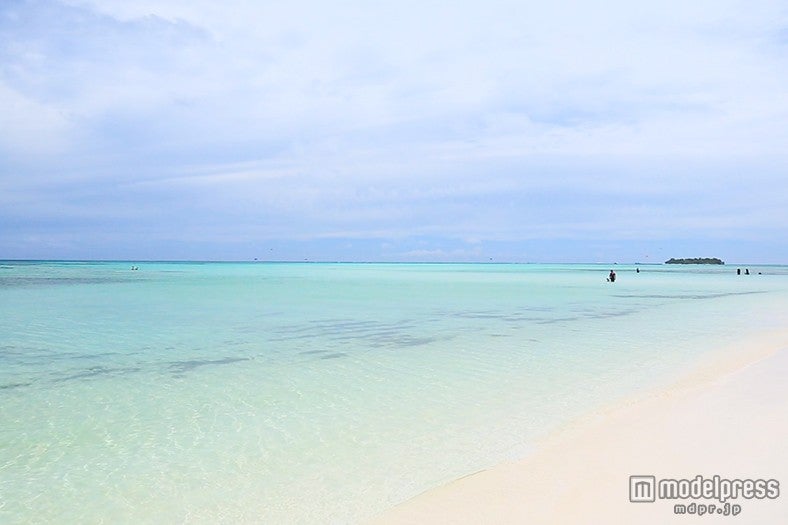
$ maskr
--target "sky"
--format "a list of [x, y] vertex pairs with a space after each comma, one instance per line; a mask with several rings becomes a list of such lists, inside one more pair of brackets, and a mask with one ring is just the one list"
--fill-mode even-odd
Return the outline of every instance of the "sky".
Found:
[[0, 259], [254, 260], [598, 262], [661, 262], [671, 257], [720, 257], [727, 262], [788, 263], [788, 3], [782, 1], [683, 1], [643, 2], [420, 1], [85, 0], [0, 0]]

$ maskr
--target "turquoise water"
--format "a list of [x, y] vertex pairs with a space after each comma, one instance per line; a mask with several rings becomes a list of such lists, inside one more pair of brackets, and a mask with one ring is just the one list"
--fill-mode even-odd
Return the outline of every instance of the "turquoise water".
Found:
[[605, 283], [609, 266], [579, 265], [163, 263], [40, 263], [0, 262], [0, 523], [229, 523], [246, 522], [291, 523], [359, 522], [431, 487], [529, 451], [537, 439], [567, 420], [620, 398], [670, 382], [709, 351], [758, 332], [788, 326], [788, 267], [750, 267], [751, 276], [735, 276], [735, 267], [640, 266], [616, 266], [618, 282]]

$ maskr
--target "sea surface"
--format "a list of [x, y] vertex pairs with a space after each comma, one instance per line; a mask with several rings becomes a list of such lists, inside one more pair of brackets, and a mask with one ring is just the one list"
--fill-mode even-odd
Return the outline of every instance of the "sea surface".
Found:
[[[736, 267], [668, 265], [615, 265], [62, 262], [0, 262], [0, 523], [359, 523], [425, 490], [505, 460], [528, 455], [538, 439], [573, 418], [626, 397], [670, 383], [712, 351], [758, 333], [788, 326], [788, 266], [748, 266], [751, 275], [736, 275]], [[617, 270], [617, 283], [605, 281], [610, 269]]]

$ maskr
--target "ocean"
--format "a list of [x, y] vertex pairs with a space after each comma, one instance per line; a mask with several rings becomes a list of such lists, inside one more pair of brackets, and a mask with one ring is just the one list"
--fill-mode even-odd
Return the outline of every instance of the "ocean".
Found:
[[[97, 262], [0, 262], [0, 523], [358, 523], [425, 490], [508, 459], [529, 455], [539, 439], [576, 417], [634, 395], [669, 384], [721, 347], [788, 324], [788, 266], [749, 266], [750, 275], [736, 275], [736, 266], [640, 265], [614, 265]], [[605, 281], [611, 268], [619, 275], [615, 284]]]

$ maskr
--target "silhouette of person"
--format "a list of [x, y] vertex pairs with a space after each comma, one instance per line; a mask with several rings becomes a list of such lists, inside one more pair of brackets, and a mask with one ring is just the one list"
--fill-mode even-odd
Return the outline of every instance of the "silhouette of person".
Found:
[[737, 275], [741, 275], [741, 270], [739, 267], [737, 270]]
[[749, 269], [745, 269], [745, 275], [750, 275]]
[[612, 270], [611, 270], [608, 278], [609, 282], [615, 282], [616, 278], [616, 275], [614, 271]]

